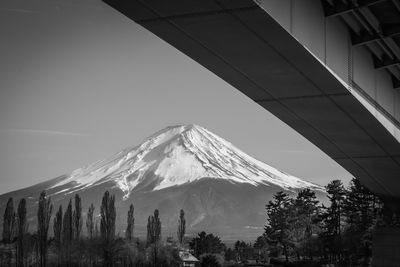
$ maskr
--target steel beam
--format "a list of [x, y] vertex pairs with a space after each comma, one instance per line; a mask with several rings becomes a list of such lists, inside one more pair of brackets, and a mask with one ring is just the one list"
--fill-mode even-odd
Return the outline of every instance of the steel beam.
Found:
[[400, 60], [396, 58], [391, 58], [387, 56], [385, 56], [380, 59], [378, 58], [374, 58], [374, 63], [375, 69], [382, 69], [390, 67], [395, 65], [400, 64]]
[[328, 2], [325, 0], [323, 0], [324, 11], [326, 17], [332, 17], [342, 15], [353, 11], [360, 8], [369, 6], [374, 5], [387, 0], [360, 0], [355, 2], [354, 4], [351, 0], [345, 3], [342, 1], [333, 1], [334, 5], [332, 5]]
[[400, 25], [399, 23], [396, 23], [392, 24], [382, 24], [381, 27], [381, 31], [380, 33], [374, 32], [376, 33], [370, 33], [367, 31], [363, 31], [358, 34], [354, 33], [352, 36], [352, 45], [355, 46], [363, 45], [368, 43], [377, 41], [385, 38], [392, 37], [396, 35], [400, 35]]

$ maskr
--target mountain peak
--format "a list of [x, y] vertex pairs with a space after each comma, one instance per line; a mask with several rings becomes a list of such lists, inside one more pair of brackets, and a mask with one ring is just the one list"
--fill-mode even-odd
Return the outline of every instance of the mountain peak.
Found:
[[196, 124], [178, 124], [174, 125], [168, 126], [167, 127], [161, 130], [154, 135], [158, 135], [156, 134], [162, 132], [174, 131], [182, 133], [186, 131], [197, 130], [208, 130], [203, 127]]
[[230, 143], [206, 129], [196, 124], [186, 124], [166, 127], [154, 134], [137, 146], [125, 149], [107, 159], [92, 164], [74, 171], [65, 179], [53, 186], [54, 187], [74, 182], [76, 190], [87, 188], [106, 182], [114, 182], [116, 186], [122, 190], [125, 198], [129, 197], [130, 193], [138, 188], [146, 188], [146, 190], [159, 190], [174, 186], [178, 186], [204, 178], [224, 179], [232, 183], [246, 183], [254, 186], [263, 185], [276, 185], [284, 189], [290, 190], [308, 187], [323, 190], [320, 186], [307, 182], [278, 170], [249, 156]]

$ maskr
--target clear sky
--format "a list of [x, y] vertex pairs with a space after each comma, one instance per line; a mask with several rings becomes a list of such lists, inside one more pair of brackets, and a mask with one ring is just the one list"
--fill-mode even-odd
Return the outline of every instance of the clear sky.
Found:
[[304, 179], [324, 185], [330, 180], [339, 178], [347, 182], [351, 175], [303, 137], [215, 75], [141, 27], [98, 0], [1, 0], [0, 8], [0, 193], [25, 187], [72, 171], [87, 164], [104, 158], [128, 146], [137, 144], [156, 131], [170, 125], [186, 123], [193, 123], [203, 126], [234, 144], [250, 155], [272, 166]]

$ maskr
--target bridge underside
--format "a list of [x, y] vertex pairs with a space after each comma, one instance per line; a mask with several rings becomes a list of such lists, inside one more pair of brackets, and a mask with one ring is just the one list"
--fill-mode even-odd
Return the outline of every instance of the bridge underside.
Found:
[[306, 49], [267, 13], [251, 0], [131, 0], [105, 0], [105, 2], [181, 51], [208, 69], [239, 90], [304, 136], [351, 173], [365, 185], [399, 209], [400, 189], [400, 144], [356, 98]]

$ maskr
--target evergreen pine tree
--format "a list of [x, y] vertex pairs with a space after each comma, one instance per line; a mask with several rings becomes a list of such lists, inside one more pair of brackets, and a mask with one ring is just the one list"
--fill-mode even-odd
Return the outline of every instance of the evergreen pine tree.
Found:
[[277, 253], [282, 252], [285, 256], [287, 262], [289, 259], [289, 250], [292, 245], [291, 234], [291, 221], [293, 218], [291, 214], [292, 211], [291, 206], [291, 202], [287, 194], [282, 191], [276, 193], [273, 197], [273, 201], [269, 201], [266, 207], [268, 219], [267, 224], [265, 228], [265, 234], [270, 245]]
[[224, 251], [225, 251], [226, 247], [224, 243], [222, 243], [220, 238], [217, 236], [212, 235], [214, 234], [207, 234], [206, 232], [202, 231], [195, 237], [189, 242], [190, 249], [194, 250], [195, 256], [199, 256], [206, 253], [218, 254]]
[[345, 243], [347, 250], [350, 255], [350, 263], [348, 264], [367, 266], [371, 260], [372, 252], [372, 233], [377, 223], [381, 208], [381, 202], [374, 194], [361, 184], [359, 180], [353, 178], [350, 183], [350, 186], [345, 199], [343, 207], [343, 212], [346, 218], [346, 225], [344, 237], [346, 242]]
[[340, 261], [342, 257], [342, 229], [343, 229], [345, 220], [344, 219], [343, 208], [346, 192], [345, 188], [340, 180], [333, 180], [326, 186], [326, 190], [328, 194], [328, 198], [330, 201], [330, 206], [326, 208], [322, 215], [323, 228], [322, 237], [325, 244], [325, 250], [329, 252], [329, 255], [332, 260]]
[[308, 188], [300, 190], [297, 196], [293, 203], [293, 212], [294, 220], [292, 225], [293, 231], [293, 235], [296, 245], [296, 251], [299, 258], [300, 255], [307, 255], [311, 260], [313, 256], [312, 245], [312, 235], [317, 232], [317, 228], [319, 213], [318, 201], [314, 192]]

